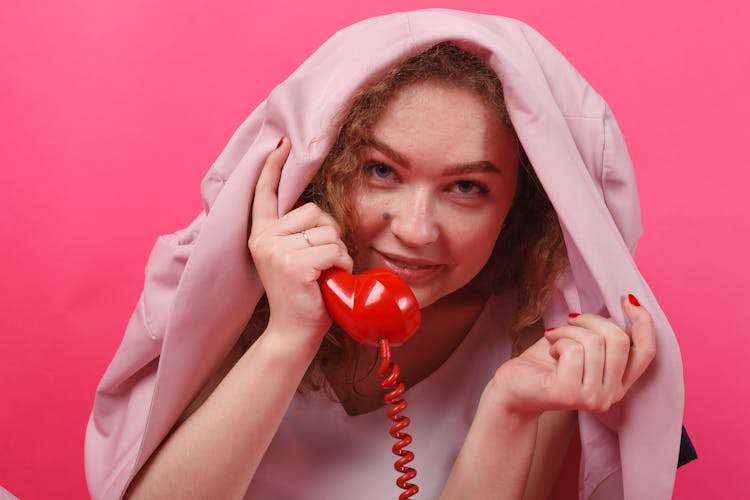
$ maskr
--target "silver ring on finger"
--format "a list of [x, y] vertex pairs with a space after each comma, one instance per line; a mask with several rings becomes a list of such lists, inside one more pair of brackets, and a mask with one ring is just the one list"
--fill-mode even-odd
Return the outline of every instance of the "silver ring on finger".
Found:
[[303, 230], [299, 233], [302, 235], [306, 242], [309, 247], [313, 247], [315, 246], [311, 241], [305, 230]]

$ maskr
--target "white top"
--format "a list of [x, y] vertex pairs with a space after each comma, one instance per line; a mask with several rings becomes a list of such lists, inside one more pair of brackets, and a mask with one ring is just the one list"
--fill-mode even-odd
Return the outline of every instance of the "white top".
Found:
[[[309, 500], [362, 499], [380, 500], [397, 497], [404, 491], [396, 486], [395, 481], [400, 474], [392, 467], [397, 457], [390, 449], [396, 441], [388, 432], [392, 422], [386, 415], [389, 405], [367, 414], [350, 417], [340, 404], [332, 401], [322, 391], [296, 395], [254, 478], [245, 499]], [[403, 394], [409, 405], [403, 413], [411, 419], [411, 424], [404, 430], [415, 439], [406, 449], [415, 453], [415, 460], [409, 464], [418, 471], [413, 482], [421, 488], [417, 498], [438, 498], [472, 421], [481, 393], [499, 365], [511, 357], [511, 342], [507, 326], [512, 314], [511, 301], [501, 296], [491, 296], [474, 326], [448, 360], [434, 372]]]

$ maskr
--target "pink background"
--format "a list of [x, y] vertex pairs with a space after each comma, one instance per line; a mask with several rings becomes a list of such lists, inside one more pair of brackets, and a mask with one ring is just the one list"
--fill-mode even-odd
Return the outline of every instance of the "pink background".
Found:
[[142, 284], [144, 264], [156, 235], [185, 226], [200, 209], [199, 181], [238, 124], [265, 95], [335, 30], [363, 18], [396, 10], [441, 6], [506, 15], [526, 20], [556, 44], [610, 103], [627, 138], [641, 188], [645, 229], [637, 260], [677, 332], [685, 360], [686, 398], [685, 421], [702, 458], [679, 471], [675, 499], [740, 498], [750, 494], [740, 460], [747, 461], [750, 438], [744, 421], [748, 416], [747, 341], [738, 317], [748, 306], [750, 275], [747, 269], [749, 123], [750, 47], [745, 29], [750, 13], [746, 0], [702, 2], [631, 0], [627, 2], [525, 0], [521, 1], [383, 2], [359, 6], [347, 1], [290, 2], [184, 0], [113, 2], [74, 0], [5, 1], [0, 6], [0, 155], [4, 180], [0, 257], [2, 263], [0, 337], [0, 485], [24, 499], [87, 497], [82, 462], [83, 435], [95, 387], [117, 346]]

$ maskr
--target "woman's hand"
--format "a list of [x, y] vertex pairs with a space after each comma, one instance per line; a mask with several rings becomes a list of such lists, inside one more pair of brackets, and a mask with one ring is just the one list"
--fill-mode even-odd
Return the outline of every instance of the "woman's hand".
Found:
[[318, 343], [330, 326], [331, 320], [325, 308], [317, 281], [322, 271], [335, 266], [350, 272], [353, 264], [340, 235], [340, 229], [331, 216], [311, 202], [292, 210], [279, 219], [277, 190], [282, 169], [291, 148], [290, 140], [284, 138], [267, 159], [256, 186], [252, 212], [252, 224], [248, 244], [255, 265], [265, 289], [270, 307], [269, 331], [279, 332], [298, 342], [306, 338]]
[[509, 410], [521, 414], [536, 415], [548, 410], [571, 409], [603, 412], [622, 399], [630, 388], [646, 370], [655, 355], [655, 333], [650, 314], [634, 300], [623, 299], [623, 308], [631, 324], [630, 336], [610, 320], [594, 314], [570, 315], [568, 324], [547, 330], [545, 336], [516, 358], [505, 363], [498, 369], [490, 387], [499, 392]]

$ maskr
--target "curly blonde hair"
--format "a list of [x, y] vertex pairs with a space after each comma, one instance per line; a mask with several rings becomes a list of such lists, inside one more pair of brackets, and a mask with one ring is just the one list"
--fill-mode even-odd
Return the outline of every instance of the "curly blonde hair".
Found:
[[[388, 104], [400, 90], [415, 83], [429, 82], [472, 91], [499, 114], [504, 124], [515, 134], [506, 110], [502, 85], [496, 74], [475, 55], [452, 42], [441, 42], [391, 68], [352, 96], [341, 118], [342, 125], [335, 141], [319, 171], [304, 194], [305, 201], [313, 201], [335, 218], [342, 228], [342, 238], [353, 255], [356, 251], [353, 235], [358, 224], [350, 197], [363, 180], [360, 152], [371, 140], [371, 132]], [[466, 286], [471, 286], [480, 280], [485, 283], [489, 280], [492, 291], [499, 292], [502, 288], [511, 287], [517, 291], [518, 305], [510, 327], [515, 340], [523, 329], [539, 322], [557, 274], [568, 265], [564, 242], [555, 211], [540, 185], [526, 156], [521, 149], [518, 185], [514, 201], [489, 261], [475, 279]], [[319, 352], [302, 382], [301, 388], [316, 390], [326, 386], [322, 367], [348, 367], [357, 362], [359, 346], [334, 325], [325, 338]]]

